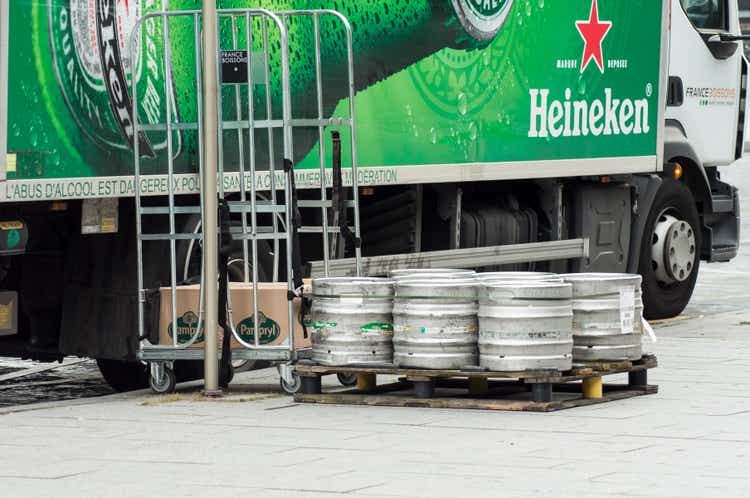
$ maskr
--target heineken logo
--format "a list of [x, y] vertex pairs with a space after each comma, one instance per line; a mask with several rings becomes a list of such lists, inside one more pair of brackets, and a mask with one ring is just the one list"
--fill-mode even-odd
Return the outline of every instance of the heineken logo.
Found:
[[649, 134], [650, 130], [649, 121], [649, 98], [638, 99], [616, 98], [611, 88], [605, 88], [603, 99], [583, 100], [572, 100], [572, 92], [569, 88], [564, 91], [564, 99], [550, 99], [550, 89], [530, 89], [530, 128], [528, 134], [529, 138], [596, 136]]
[[[132, 111], [132, 101], [129, 93], [120, 51], [121, 44], [116, 24], [117, 19], [116, 4], [111, 0], [96, 0], [96, 17], [97, 37], [101, 66], [111, 108], [115, 119], [118, 126], [131, 148], [134, 146], [135, 135]], [[139, 147], [142, 154], [153, 158], [154, 154], [144, 135], [139, 134]], [[129, 9], [129, 1], [125, 0], [125, 9]]]
[[[598, 98], [592, 98], [587, 95], [577, 100], [573, 99], [573, 90], [566, 88], [563, 95], [555, 97], [549, 89], [529, 88], [530, 104], [530, 122], [528, 138], [545, 138], [626, 135], [635, 135], [648, 134], [651, 130], [650, 126], [649, 101], [653, 94], [653, 85], [649, 82], [646, 86], [645, 98], [635, 99], [622, 97], [615, 95], [612, 88], [605, 88], [603, 94]], [[556, 67], [566, 69], [580, 69], [581, 75], [593, 63], [603, 75], [605, 68], [605, 62], [603, 50], [603, 42], [613, 27], [613, 21], [600, 19], [598, 0], [591, 0], [588, 19], [575, 21], [575, 26], [583, 42], [583, 51], [579, 66], [577, 59], [558, 60]], [[609, 60], [608, 68], [624, 69], [628, 67], [628, 59]], [[586, 95], [585, 86], [579, 87], [577, 94]]]
[[488, 18], [498, 14], [510, 3], [508, 0], [465, 0], [471, 9], [478, 15]]
[[[193, 336], [196, 335], [199, 318], [195, 312], [191, 311], [187, 311], [181, 316], [177, 318], [177, 343], [186, 343], [192, 340]], [[174, 332], [173, 323], [170, 323], [168, 327], [168, 334], [170, 338], [174, 339]], [[202, 330], [195, 342], [197, 343], [204, 341]]]
[[[264, 345], [270, 344], [277, 340], [281, 334], [281, 329], [278, 323], [260, 311], [258, 316], [259, 336], [259, 344]], [[242, 320], [237, 327], [237, 331], [242, 339], [246, 342], [251, 343], [255, 341], [255, 324], [254, 317], [250, 316]]]
[[494, 39], [499, 32], [506, 20], [513, 4], [513, 0], [451, 0], [454, 10], [458, 19], [466, 31], [473, 37], [482, 41], [488, 41]]
[[[141, 38], [133, 49], [141, 56], [135, 60], [131, 57], [130, 37], [139, 18], [148, 10], [153, 12], [161, 8], [154, 1], [130, 0], [47, 0], [50, 43], [55, 72], [62, 96], [72, 118], [87, 137], [101, 147], [125, 150], [132, 149], [135, 143], [133, 101], [130, 90], [133, 77], [139, 85], [139, 114], [145, 123], [165, 122], [164, 73], [160, 52], [164, 44], [155, 20], [145, 23]], [[155, 144], [141, 132], [138, 137], [140, 154], [154, 158], [154, 149], [164, 148], [166, 137], [159, 136]], [[138, 43], [142, 43], [144, 50], [139, 49]]]
[[602, 48], [602, 43], [612, 27], [612, 21], [600, 21], [598, 11], [598, 0], [593, 0], [588, 20], [576, 21], [576, 27], [584, 41], [584, 47], [580, 71], [582, 74], [586, 69], [590, 62], [594, 61], [601, 73], [604, 73], [604, 64]]
[[336, 328], [338, 324], [335, 322], [319, 321], [315, 321], [311, 324], [314, 331], [318, 331], [327, 329], [332, 328]]
[[361, 326], [360, 331], [365, 335], [388, 336], [393, 335], [394, 328], [392, 323], [379, 322], [373, 322]]
[[16, 229], [10, 229], [7, 234], [7, 248], [12, 249], [16, 247], [20, 243], [21, 237], [20, 232]]

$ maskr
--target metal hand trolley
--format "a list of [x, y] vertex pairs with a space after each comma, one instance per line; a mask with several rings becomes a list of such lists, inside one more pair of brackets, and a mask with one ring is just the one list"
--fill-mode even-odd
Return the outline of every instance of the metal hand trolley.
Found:
[[[355, 121], [352, 28], [345, 16], [333, 10], [302, 10], [275, 12], [262, 9], [227, 9], [218, 11], [218, 50], [244, 52], [248, 59], [247, 81], [224, 83], [219, 70], [218, 114], [219, 128], [218, 191], [226, 211], [242, 218], [240, 225], [231, 227], [231, 239], [242, 243], [243, 281], [253, 286], [253, 341], [246, 341], [238, 331], [232, 314], [231, 295], [224, 304], [232, 337], [240, 347], [231, 350], [232, 358], [239, 360], [265, 360], [277, 363], [282, 389], [290, 394], [299, 390], [300, 380], [293, 372], [293, 364], [311, 352], [295, 345], [294, 332], [295, 313], [293, 300], [301, 295], [298, 234], [320, 234], [327, 276], [328, 261], [335, 252], [339, 237], [347, 234], [354, 242], [356, 261], [361, 259]], [[188, 340], [178, 338], [177, 289], [188, 273], [186, 262], [181, 276], [177, 248], [186, 245], [192, 251], [203, 244], [204, 199], [201, 192], [199, 205], [188, 204], [194, 197], [177, 196], [184, 180], [203, 176], [203, 127], [201, 53], [201, 11], [186, 11], [168, 11], [146, 14], [136, 23], [130, 41], [135, 193], [137, 225], [137, 251], [139, 359], [150, 366], [150, 384], [155, 393], [173, 392], [175, 385], [174, 361], [182, 360], [204, 360], [204, 350], [196, 347], [200, 340], [204, 315], [204, 270], [201, 263], [199, 308], [194, 329]], [[273, 248], [273, 282], [279, 282], [282, 250], [286, 271], [288, 340], [278, 346], [260, 343], [258, 294], [259, 274], [259, 245], [261, 241]], [[304, 18], [311, 27], [314, 38], [317, 114], [311, 118], [294, 117], [290, 81], [289, 23]], [[324, 116], [321, 21], [338, 23], [345, 36], [348, 85], [348, 118], [328, 118]], [[152, 282], [145, 282], [144, 267], [153, 263], [143, 244], [168, 244], [171, 300], [172, 343], [159, 344], [146, 322], [149, 296], [155, 294]], [[319, 199], [295, 200], [294, 129], [318, 129], [320, 172]], [[334, 134], [334, 175], [326, 167], [326, 128], [331, 125], [343, 130], [351, 142], [351, 200], [346, 202], [341, 179], [340, 146]], [[150, 181], [168, 181], [167, 205], [160, 199], [147, 199]], [[192, 151], [197, 170], [185, 171], [185, 134], [196, 137], [197, 149]], [[150, 65], [164, 74], [164, 88], [158, 88], [138, 75]], [[144, 233], [144, 218], [166, 217], [167, 231]], [[300, 226], [299, 212], [305, 209], [319, 211], [320, 225]], [[192, 45], [193, 51], [181, 46], [181, 53], [190, 53], [189, 60], [179, 60], [175, 54], [176, 30], [181, 44]], [[181, 95], [195, 95], [194, 110], [179, 109]], [[184, 230], [178, 220], [199, 215], [201, 222]], [[164, 114], [148, 112], [153, 101], [164, 102]], [[352, 211], [352, 226], [345, 222]], [[327, 195], [331, 176], [331, 198]]]

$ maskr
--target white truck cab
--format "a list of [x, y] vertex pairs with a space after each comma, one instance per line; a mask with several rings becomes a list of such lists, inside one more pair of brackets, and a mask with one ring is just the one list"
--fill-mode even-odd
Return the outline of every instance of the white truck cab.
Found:
[[[635, 175], [632, 180], [638, 193], [638, 208], [633, 220], [630, 270], [643, 274], [644, 301], [648, 302], [646, 313], [648, 318], [665, 318], [680, 313], [692, 294], [701, 260], [711, 262], [731, 260], [738, 252], [740, 208], [736, 187], [721, 181], [719, 167], [732, 164], [742, 157], [745, 138], [747, 77], [747, 64], [742, 45], [744, 39], [740, 27], [741, 8], [737, 0], [671, 0], [668, 84], [664, 139], [664, 172], [660, 175]], [[750, 10], [750, 2], [743, 1], [743, 10]]]
[[666, 114], [667, 120], [679, 125], [691, 144], [695, 156], [693, 160], [704, 167], [729, 165], [738, 158], [743, 142], [744, 112], [737, 112], [737, 105], [744, 105], [746, 72], [742, 42], [734, 38], [741, 36], [738, 3], [734, 1], [720, 0], [671, 0], [673, 9], [669, 72], [671, 93]]

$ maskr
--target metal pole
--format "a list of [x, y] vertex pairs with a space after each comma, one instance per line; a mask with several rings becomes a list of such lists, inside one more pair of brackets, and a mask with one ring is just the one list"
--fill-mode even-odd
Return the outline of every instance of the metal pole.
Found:
[[205, 311], [205, 326], [204, 396], [216, 396], [221, 394], [218, 384], [218, 343], [217, 339], [218, 319], [218, 213], [217, 182], [218, 134], [217, 113], [218, 79], [217, 60], [218, 56], [217, 37], [217, 16], [215, 0], [203, 0], [202, 8], [203, 26], [203, 62], [202, 66], [203, 82], [203, 112], [204, 163], [202, 185], [204, 191], [203, 252]]

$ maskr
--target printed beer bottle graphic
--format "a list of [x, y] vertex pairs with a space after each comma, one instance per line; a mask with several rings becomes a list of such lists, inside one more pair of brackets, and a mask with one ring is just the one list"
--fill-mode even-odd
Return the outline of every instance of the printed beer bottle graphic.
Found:
[[491, 40], [497, 35], [510, 12], [510, 8], [513, 0], [452, 0], [454, 11], [458, 19], [469, 34], [479, 40]]
[[[141, 13], [140, 2], [114, 2], [95, 0], [50, 0], [49, 19], [51, 45], [57, 79], [65, 100], [81, 129], [98, 144], [111, 147], [132, 147], [134, 138], [131, 113], [128, 108], [132, 106], [128, 90], [128, 78], [133, 68], [133, 63], [125, 34], [129, 34]], [[137, 63], [137, 78], [151, 78], [154, 84], [158, 84], [164, 79], [158, 64], [147, 64], [146, 68]], [[147, 40], [147, 44], [155, 44], [160, 39], [156, 36]], [[144, 143], [146, 153], [151, 153], [150, 147]]]
[[[138, 59], [132, 61], [129, 40], [136, 23], [143, 15], [165, 9], [174, 10], [200, 9], [200, 1], [193, 0], [48, 0], [49, 34], [56, 79], [70, 113], [87, 139], [103, 150], [113, 148], [130, 153], [137, 139], [140, 153], [145, 156], [164, 156], [166, 147], [166, 132], [150, 132], [136, 137], [133, 130], [131, 73], [136, 81], [139, 120], [144, 123], [165, 123], [169, 107], [171, 121], [196, 121], [195, 52], [193, 22], [169, 21], [169, 42], [165, 42], [164, 27], [159, 19], [142, 24]], [[347, 0], [226, 0], [218, 2], [220, 8], [262, 8], [274, 11], [301, 9], [332, 9], [341, 12], [352, 23], [356, 91], [361, 91], [445, 48], [471, 50], [484, 48], [501, 30], [513, 6], [513, 0], [376, 0], [364, 2]], [[318, 113], [315, 95], [316, 71], [312, 23], [309, 19], [290, 19], [288, 23], [292, 106], [295, 117], [313, 117]], [[330, 117], [339, 101], [348, 98], [345, 33], [341, 25], [330, 18], [321, 18], [321, 54], [323, 73], [324, 114]], [[278, 33], [270, 28], [271, 74], [274, 106], [278, 106], [280, 83], [278, 56]], [[244, 20], [240, 19], [235, 34], [228, 23], [220, 24], [220, 48], [233, 49], [233, 34], [238, 40], [238, 48], [245, 48]], [[295, 161], [302, 159], [317, 142], [317, 131], [311, 130], [309, 134], [295, 134]], [[174, 132], [173, 143], [175, 158], [184, 152], [196, 153], [195, 135]], [[258, 21], [252, 23], [253, 53], [261, 50], [261, 29]], [[171, 72], [173, 79], [172, 97], [168, 103], [165, 88], [165, 72]], [[133, 167], [122, 153], [119, 175], [129, 173]], [[165, 52], [169, 52], [170, 66], [164, 63]]]

